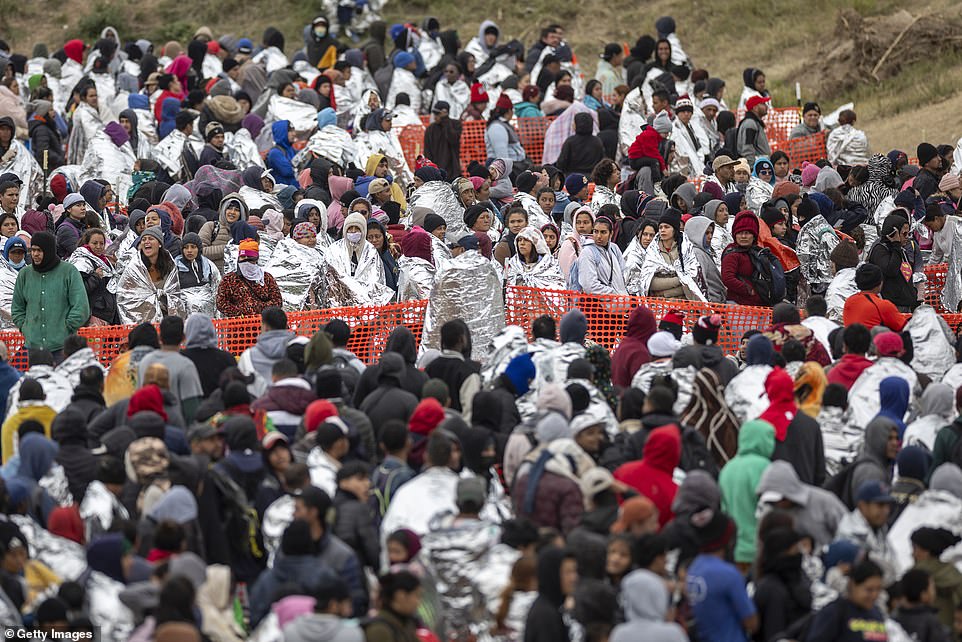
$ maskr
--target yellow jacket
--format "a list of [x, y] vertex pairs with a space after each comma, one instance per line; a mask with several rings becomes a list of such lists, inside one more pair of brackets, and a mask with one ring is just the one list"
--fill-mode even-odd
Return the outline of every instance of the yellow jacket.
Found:
[[51, 438], [51, 424], [57, 413], [42, 401], [22, 401], [17, 410], [9, 419], [5, 421], [0, 429], [0, 446], [2, 446], [2, 463], [6, 464], [10, 458], [18, 453], [18, 430], [22, 422], [26, 420], [33, 420], [43, 424], [46, 438]]

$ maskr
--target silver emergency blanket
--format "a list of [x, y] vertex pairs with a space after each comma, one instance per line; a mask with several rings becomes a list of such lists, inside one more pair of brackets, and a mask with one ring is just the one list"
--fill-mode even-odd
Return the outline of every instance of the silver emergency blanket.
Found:
[[225, 244], [224, 255], [223, 274], [226, 275], [237, 271], [237, 262], [239, 250], [238, 244], [232, 239]]
[[371, 244], [362, 239], [357, 265], [353, 273], [348, 244], [344, 238], [332, 243], [325, 254], [326, 262], [325, 272], [326, 307], [373, 306], [385, 305], [394, 297], [395, 292], [385, 285], [385, 274], [382, 259]]
[[282, 294], [284, 310], [288, 312], [321, 307], [325, 300], [324, 284], [325, 260], [324, 254], [321, 250], [299, 244], [292, 238], [286, 237], [279, 241], [264, 271], [273, 276]]
[[348, 132], [336, 125], [328, 125], [311, 136], [304, 149], [296, 155], [292, 162], [296, 167], [301, 168], [307, 167], [314, 156], [326, 159], [342, 167], [346, 167], [356, 157], [357, 151], [356, 145]]
[[[577, 384], [586, 389], [589, 395], [589, 406], [584, 412], [590, 415], [599, 421], [603, 421], [605, 426], [606, 432], [610, 439], [614, 439], [618, 432], [618, 421], [613, 410], [599, 390], [591, 381], [584, 379], [575, 378], [566, 380], [565, 385]], [[689, 388], [689, 398], [690, 396], [690, 386]]]
[[203, 185], [215, 187], [220, 190], [223, 195], [229, 195], [237, 192], [243, 184], [241, 173], [235, 170], [230, 170], [220, 169], [210, 165], [206, 165], [197, 170], [192, 180], [183, 185], [192, 193], [194, 205], [197, 205], [196, 198], [199, 188]]
[[436, 515], [429, 525], [429, 532], [423, 535], [419, 557], [427, 573], [435, 582], [440, 599], [445, 631], [450, 639], [487, 639], [491, 620], [487, 612], [486, 603], [479, 582], [479, 577], [488, 565], [488, 555], [500, 540], [501, 530], [499, 525], [485, 520], [476, 519], [456, 520], [454, 514]]
[[756, 177], [752, 176], [749, 181], [745, 194], [746, 206], [757, 215], [760, 213], [761, 208], [764, 203], [770, 200], [774, 190], [774, 186]]
[[252, 166], [266, 167], [259, 151], [248, 130], [242, 128], [235, 133], [226, 132], [225, 137], [225, 152], [229, 160], [237, 167], [241, 167], [246, 168]]
[[[649, 245], [645, 254], [645, 259], [640, 272], [640, 287], [642, 296], [647, 296], [652, 279], [656, 275], [676, 275], [689, 295], [690, 300], [705, 301], [707, 300], [697, 282], [701, 278], [699, 273], [700, 267], [692, 244], [686, 237], [682, 237], [679, 252], [679, 258], [669, 265], [659, 250], [659, 243], [656, 238]], [[685, 262], [682, 267], [682, 258]]]
[[666, 376], [671, 374], [673, 368], [671, 359], [666, 360], [650, 361], [641, 365], [633, 377], [631, 383], [631, 387], [639, 389], [647, 394], [651, 387], [654, 377], [659, 376]]
[[397, 297], [398, 301], [421, 300], [429, 299], [436, 272], [436, 267], [424, 259], [417, 257], [402, 256], [397, 260], [399, 271]]
[[642, 283], [642, 269], [645, 263], [646, 251], [641, 245], [637, 238], [632, 238], [623, 256], [625, 265], [625, 271], [624, 275], [627, 293], [633, 296], [643, 296]]
[[[195, 313], [204, 314], [212, 318], [219, 316], [216, 306], [217, 293], [221, 279], [221, 273], [214, 264], [203, 256], [199, 256], [197, 260], [204, 260], [205, 270], [209, 270], [209, 279], [207, 283], [194, 287], [185, 288], [180, 290], [186, 310], [185, 315], [188, 316]], [[180, 256], [176, 262], [180, 263]]]
[[126, 585], [112, 579], [105, 574], [92, 570], [88, 577], [86, 585], [88, 613], [91, 621], [99, 630], [101, 642], [126, 642], [135, 628], [133, 614], [121, 601], [119, 597]]
[[49, 176], [47, 182], [47, 189], [49, 190], [52, 178], [60, 173], [68, 183], [68, 186], [78, 192], [82, 182], [83, 166], [79, 165], [63, 165], [52, 171]]
[[822, 433], [825, 454], [826, 470], [830, 476], [835, 474], [843, 468], [844, 463], [852, 462], [857, 456], [863, 440], [864, 429], [852, 424], [850, 411], [830, 406], [823, 406], [817, 418]]
[[133, 230], [128, 227], [119, 237], [106, 248], [105, 254], [114, 257], [115, 263], [115, 273], [119, 273], [123, 271], [124, 267], [137, 255], [137, 249], [135, 244], [139, 237]]
[[944, 318], [939, 315], [932, 306], [923, 303], [914, 312], [903, 330], [909, 332], [912, 340], [913, 350], [912, 368], [917, 372], [927, 376], [934, 380], [939, 380], [955, 363], [955, 347], [949, 338], [955, 338]]
[[941, 295], [942, 308], [950, 312], [958, 311], [960, 301], [962, 301], [962, 225], [955, 225], [955, 233], [951, 242], [951, 248], [948, 254], [948, 262], [945, 279], [945, 283]]
[[421, 105], [421, 89], [417, 79], [413, 72], [408, 70], [395, 68], [392, 77], [386, 101], [386, 107], [392, 110], [395, 106], [396, 98], [399, 93], [404, 93], [408, 95], [410, 100], [410, 106], [415, 112], [420, 111]]
[[288, 120], [299, 138], [307, 138], [317, 127], [317, 110], [313, 105], [278, 95], [274, 95], [270, 98], [265, 119], [265, 129], [269, 130], [272, 123], [279, 121]]
[[355, 164], [359, 167], [365, 167], [370, 156], [377, 154], [382, 154], [387, 157], [390, 170], [397, 181], [399, 177], [404, 185], [413, 181], [413, 173], [409, 167], [404, 155], [397, 133], [393, 131], [388, 132], [378, 131], [360, 131], [356, 136], [355, 142], [356, 146]]
[[129, 516], [127, 511], [101, 481], [95, 480], [89, 484], [79, 508], [80, 515], [85, 527], [86, 541], [90, 542], [99, 535], [108, 532], [112, 527], [115, 515], [125, 519]]
[[874, 364], [862, 372], [851, 388], [849, 394], [849, 405], [852, 415], [852, 420], [855, 425], [863, 427], [877, 415], [880, 409], [879, 387], [882, 380], [891, 376], [904, 378], [909, 385], [910, 394], [909, 403], [910, 410], [914, 406], [920, 392], [920, 387], [916, 373], [911, 367], [894, 357], [880, 357]]
[[823, 284], [831, 281], [833, 274], [832, 263], [829, 257], [839, 242], [837, 235], [831, 225], [819, 214], [806, 222], [799, 231], [796, 246], [796, 251], [801, 267], [801, 274], [809, 284]]
[[182, 156], [184, 151], [184, 147], [187, 143], [187, 137], [180, 131], [175, 129], [162, 139], [158, 143], [153, 149], [151, 153], [151, 158], [159, 163], [168, 173], [173, 178], [178, 177], [183, 170]]
[[27, 540], [30, 558], [35, 559], [52, 569], [64, 581], [74, 581], [78, 579], [87, 567], [86, 554], [83, 546], [70, 540], [55, 535], [40, 526], [36, 521], [25, 515], [11, 514], [6, 518], [17, 525]]
[[44, 176], [42, 168], [32, 154], [20, 141], [12, 139], [9, 148], [15, 152], [6, 162], [0, 161], [0, 173], [14, 173], [23, 181], [18, 202], [18, 214], [22, 215], [24, 211], [33, 207], [36, 197], [44, 192]]
[[540, 391], [545, 386], [552, 383], [564, 384], [568, 383], [568, 370], [571, 363], [578, 359], [585, 358], [585, 346], [570, 342], [562, 344], [550, 339], [538, 338], [528, 348], [535, 366], [536, 374], [528, 392], [516, 401], [518, 409], [523, 421], [532, 419], [537, 412], [537, 401]]
[[279, 212], [283, 210], [279, 200], [273, 193], [267, 192], [244, 185], [238, 190], [238, 194], [247, 206], [250, 212], [266, 207], [273, 209]]
[[856, 268], [844, 268], [836, 273], [829, 284], [825, 297], [828, 309], [827, 318], [830, 320], [841, 324], [843, 320], [843, 313], [845, 301], [859, 292], [859, 290], [855, 283], [855, 278]]
[[108, 283], [108, 290], [116, 294], [118, 312], [122, 324], [159, 323], [165, 315], [186, 317], [186, 306], [180, 289], [177, 268], [172, 269], [166, 278], [162, 288], [158, 289], [151, 280], [146, 267], [141, 260], [134, 259], [127, 264], [122, 274]]
[[529, 348], [525, 332], [521, 327], [513, 325], [507, 325], [493, 336], [486, 347], [487, 355], [480, 373], [483, 386], [488, 386], [496, 378], [505, 371], [508, 364], [514, 357], [527, 352]]
[[110, 263], [99, 258], [84, 246], [78, 245], [74, 252], [64, 260], [71, 264], [82, 274], [88, 274], [100, 269], [104, 279], [110, 279], [114, 274], [114, 269]]
[[438, 271], [425, 314], [422, 343], [424, 349], [440, 349], [440, 328], [446, 321], [460, 317], [469, 327], [473, 342], [472, 358], [483, 363], [487, 357], [487, 346], [504, 325], [504, 302], [500, 278], [488, 260], [475, 250], [470, 250], [444, 264]]
[[[549, 253], [541, 256], [537, 263], [528, 266], [522, 262], [518, 253], [510, 257], [506, 264], [505, 283], [509, 285], [531, 287], [546, 290], [567, 290], [566, 283], [556, 259]], [[559, 305], [564, 306], [563, 302], [559, 300]]]
[[147, 148], [149, 150], [159, 142], [157, 129], [154, 117], [151, 111], [142, 109], [133, 109], [138, 121], [137, 126], [139, 142], [138, 147], [138, 157], [142, 158], [147, 156], [139, 156], [139, 150], [143, 148], [143, 142], [146, 141], [148, 145]]
[[275, 555], [280, 548], [281, 540], [284, 532], [294, 519], [295, 502], [292, 495], [284, 495], [270, 504], [265, 511], [262, 523], [262, 529], [265, 547], [268, 553], [268, 567], [272, 568]]
[[772, 370], [772, 366], [762, 365], [751, 365], [746, 367], [728, 383], [725, 389], [724, 395], [726, 403], [735, 414], [741, 424], [754, 419], [761, 415], [770, 405], [765, 388], [765, 382], [768, 375]]
[[86, 181], [101, 178], [107, 181], [114, 187], [119, 201], [125, 205], [127, 201], [127, 194], [131, 185], [131, 175], [137, 158], [129, 142], [125, 143], [120, 147], [116, 146], [105, 132], [101, 130], [90, 142], [85, 153], [82, 165], [83, 170], [81, 178], [81, 184]]
[[[515, 195], [515, 203], [519, 203], [524, 206], [528, 216], [528, 226], [535, 228], [539, 230], [545, 225], [552, 222], [542, 209], [535, 197], [527, 193], [520, 192]], [[500, 223], [496, 218], [495, 222]]]
[[[266, 267], [273, 255], [279, 240], [270, 237], [263, 233], [259, 233], [259, 248], [258, 265], [263, 268]], [[287, 237], [282, 237], [282, 239]]]
[[640, 133], [642, 126], [647, 124], [645, 102], [640, 88], [636, 87], [629, 92], [625, 98], [622, 108], [622, 113], [619, 121], [618, 136], [618, 158], [622, 159], [627, 157], [628, 149]]
[[66, 160], [68, 164], [80, 164], [84, 157], [86, 149], [90, 142], [103, 126], [99, 113], [87, 104], [80, 102], [74, 112], [70, 134], [68, 138], [68, 144]]
[[38, 482], [38, 486], [44, 489], [54, 502], [60, 507], [69, 506], [75, 502], [69, 488], [65, 471], [59, 463], [54, 463], [47, 472]]
[[268, 74], [284, 68], [288, 66], [288, 60], [284, 53], [276, 47], [272, 46], [262, 50], [252, 58], [252, 62], [256, 64], [263, 63]]
[[451, 186], [443, 181], [430, 181], [423, 184], [412, 193], [408, 200], [408, 212], [412, 211], [416, 207], [429, 209], [443, 218], [447, 226], [447, 233], [459, 238], [469, 231], [463, 220], [464, 209], [458, 200]]
[[16, 325], [13, 321], [12, 316], [12, 303], [15, 284], [17, 279], [18, 273], [8, 266], [6, 262], [0, 259], [0, 329], [5, 330], [11, 330], [16, 329]]
[[[926, 490], [912, 503], [906, 506], [889, 531], [888, 536], [889, 545], [894, 555], [897, 573], [902, 574], [913, 566], [912, 545], [910, 539], [913, 532], [922, 527], [945, 528], [957, 535], [962, 535], [962, 500], [945, 490]], [[957, 565], [962, 556], [962, 545], [957, 544], [944, 552], [940, 558], [945, 561], [953, 562]]]

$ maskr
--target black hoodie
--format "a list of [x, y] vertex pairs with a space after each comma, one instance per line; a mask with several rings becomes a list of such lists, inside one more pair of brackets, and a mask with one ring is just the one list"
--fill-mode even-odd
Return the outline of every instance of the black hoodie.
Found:
[[548, 548], [539, 555], [537, 567], [538, 587], [538, 596], [530, 608], [525, 625], [524, 642], [562, 642], [570, 639], [569, 631], [563, 613], [564, 594], [562, 593], [560, 575], [562, 563], [565, 559], [574, 559], [573, 555], [557, 548]]
[[[404, 326], [400, 326], [392, 330], [388, 338], [384, 352], [395, 352], [400, 354], [404, 361], [404, 372], [400, 382], [401, 389], [408, 391], [420, 400], [423, 386], [429, 377], [415, 366], [417, 355], [416, 340], [410, 330]], [[380, 375], [381, 365], [377, 364], [367, 367], [361, 375], [356, 387], [353, 402], [354, 407], [359, 408], [366, 397], [377, 388]]]
[[595, 165], [605, 157], [604, 146], [600, 138], [592, 134], [594, 122], [590, 114], [582, 112], [574, 116], [575, 134], [566, 138], [556, 164], [559, 169], [566, 174], [580, 173], [589, 178]]

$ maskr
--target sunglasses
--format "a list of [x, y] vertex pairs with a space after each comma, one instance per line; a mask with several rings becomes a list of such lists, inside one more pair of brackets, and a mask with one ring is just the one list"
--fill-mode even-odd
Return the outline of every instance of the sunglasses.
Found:
[[772, 174], [772, 171], [767, 169], [761, 169], [757, 171], [759, 175], [765, 174], [769, 175]]

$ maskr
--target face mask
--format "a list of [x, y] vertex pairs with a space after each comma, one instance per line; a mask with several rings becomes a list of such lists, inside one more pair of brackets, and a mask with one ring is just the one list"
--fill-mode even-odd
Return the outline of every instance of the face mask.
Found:
[[360, 242], [362, 235], [360, 232], [350, 232], [345, 235], [347, 239], [351, 244], [356, 244]]
[[325, 38], [327, 35], [327, 29], [314, 29], [313, 33], [316, 38], [321, 39]]
[[18, 271], [26, 265], [25, 258], [18, 261], [20, 262], [15, 263], [9, 260], [7, 262], [9, 266], [13, 269]]

